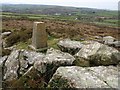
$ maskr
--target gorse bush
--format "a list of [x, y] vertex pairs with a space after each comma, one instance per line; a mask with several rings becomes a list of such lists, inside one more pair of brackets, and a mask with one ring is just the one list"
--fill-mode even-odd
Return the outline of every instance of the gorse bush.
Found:
[[24, 42], [28, 40], [28, 39], [32, 37], [32, 30], [22, 30], [24, 31], [20, 30], [22, 31], [17, 31], [13, 33], [9, 36], [6, 38], [6, 42], [7, 46], [11, 46], [19, 42]]
[[6, 29], [2, 29], [2, 33], [5, 32], [11, 32], [11, 30]]

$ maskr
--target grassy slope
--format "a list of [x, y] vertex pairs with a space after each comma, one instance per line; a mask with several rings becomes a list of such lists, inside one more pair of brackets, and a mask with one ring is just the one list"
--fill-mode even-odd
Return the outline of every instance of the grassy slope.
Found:
[[[79, 20], [84, 22], [88, 21], [86, 22], [91, 22], [99, 24], [99, 23], [102, 24], [102, 23], [108, 25], [115, 25], [113, 26], [117, 25], [117, 21], [118, 13], [117, 11], [103, 10], [87, 8], [83, 8], [69, 7], [58, 6], [46, 5], [25, 5], [21, 4], [15, 5], [11, 4], [9, 5], [5, 4], [4, 6], [3, 4], [3, 16], [8, 17], [20, 18], [22, 17], [30, 19], [40, 19], [42, 18], [49, 19], [66, 20], [72, 20], [76, 21], [76, 18], [80, 18], [78, 17], [84, 18]], [[104, 20], [101, 22], [95, 20], [95, 17], [105, 17], [110, 18], [112, 19], [108, 19], [104, 21]], [[55, 15], [56, 13], [61, 14], [59, 15]], [[70, 14], [72, 15], [69, 15]]]

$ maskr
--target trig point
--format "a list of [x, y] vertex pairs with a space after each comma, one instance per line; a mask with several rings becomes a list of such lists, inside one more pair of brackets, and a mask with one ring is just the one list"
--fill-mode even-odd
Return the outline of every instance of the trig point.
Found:
[[32, 45], [30, 45], [31, 48], [36, 51], [41, 51], [47, 48], [47, 35], [46, 31], [45, 24], [44, 22], [34, 22], [33, 29], [32, 41]]

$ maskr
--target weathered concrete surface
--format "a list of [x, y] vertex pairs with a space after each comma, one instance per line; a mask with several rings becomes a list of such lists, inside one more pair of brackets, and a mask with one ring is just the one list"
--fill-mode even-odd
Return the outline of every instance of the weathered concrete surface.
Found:
[[110, 47], [106, 45], [100, 44], [102, 43], [94, 42], [92, 43], [91, 43], [82, 47], [82, 49], [76, 54], [75, 55], [76, 59], [75, 64], [81, 66], [89, 66], [94, 65], [92, 66], [101, 65], [114, 65], [118, 64], [119, 60], [120, 62], [119, 55], [120, 55], [119, 51], [114, 48]]
[[47, 46], [47, 35], [45, 27], [45, 23], [43, 22], [34, 22], [33, 33], [32, 39], [32, 43], [31, 47], [35, 50], [42, 49], [42, 48], [46, 48]]
[[83, 44], [80, 43], [82, 42], [77, 41], [73, 41], [69, 39], [63, 39], [65, 40], [60, 40], [57, 45], [58, 45], [58, 47], [62, 50], [60, 51], [67, 52], [74, 55], [75, 54], [82, 48]]
[[53, 76], [49, 83], [48, 87], [57, 88], [78, 88], [78, 90], [81, 88], [87, 89], [90, 88], [112, 88], [110, 89], [114, 88], [118, 88], [118, 72], [117, 67], [111, 66], [106, 67], [102, 66], [98, 67], [90, 67], [86, 68], [74, 66], [70, 66], [66, 67], [62, 67], [58, 68], [56, 72]]

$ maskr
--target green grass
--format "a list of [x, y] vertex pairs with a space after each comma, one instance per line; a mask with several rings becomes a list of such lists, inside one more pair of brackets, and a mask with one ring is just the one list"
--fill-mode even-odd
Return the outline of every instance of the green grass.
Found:
[[57, 44], [59, 40], [60, 39], [55, 38], [51, 36], [49, 36], [48, 39], [48, 46], [56, 49], [59, 49], [57, 45]]
[[[87, 14], [89, 15], [85, 14], [81, 14], [79, 13], [78, 15], [78, 13], [75, 15], [67, 16], [69, 15], [47, 15], [33, 14], [20, 14], [14, 13], [4, 12], [3, 11], [2, 16], [5, 17], [11, 18], [22, 19], [20, 18], [29, 20], [33, 19], [37, 20], [41, 19], [56, 20], [70, 21], [83, 22], [92, 22], [99, 25], [114, 26], [118, 26], [118, 20], [114, 19], [107, 19], [102, 21], [104, 22], [96, 21], [93, 19], [91, 19], [97, 16], [95, 15], [101, 16], [105, 16], [110, 17], [118, 15], [116, 13], [118, 12], [113, 11], [114, 13], [113, 15], [112, 12], [104, 11], [102, 14], [101, 12], [99, 13], [100, 12], [93, 14]], [[82, 20], [75, 20], [75, 18], [79, 17], [77, 16], [80, 16], [85, 19]], [[89, 19], [86, 19], [87, 18]]]
[[113, 19], [111, 20], [104, 20], [104, 22], [110, 23], [114, 23], [115, 24], [116, 23], [117, 25], [118, 21], [119, 20], [115, 20]]
[[66, 16], [63, 16], [59, 15], [61, 16], [52, 15], [54, 16], [50, 15], [44, 15], [30, 14], [20, 14], [12, 13], [8, 13], [4, 12], [2, 15], [2, 16], [9, 17], [18, 18], [22, 18], [35, 19], [42, 19], [40, 18], [48, 19], [52, 19], [65, 20], [73, 20], [77, 17], [73, 16], [68, 16], [70, 17]]
[[59, 39], [56, 38], [52, 36], [48, 36], [48, 41], [47, 42], [49, 47], [56, 48], [54, 49], [59, 49], [57, 45], [57, 44], [59, 40]]
[[[48, 36], [48, 42], [47, 40], [48, 46], [49, 47], [53, 47], [51, 48], [59, 49], [59, 46], [58, 48], [57, 44], [59, 40], [60, 39], [55, 38], [51, 36]], [[19, 42], [16, 44], [16, 48], [19, 49], [24, 49], [29, 50], [31, 48], [27, 47], [32, 43], [31, 39], [25, 42]]]
[[29, 42], [19, 42], [18, 44], [17, 42], [16, 48], [19, 49], [24, 49], [28, 50], [28, 45], [31, 45], [27, 43]]
[[117, 27], [119, 25], [117, 24], [110, 23], [104, 22], [93, 22], [94, 24], [99, 25], [108, 26]]

